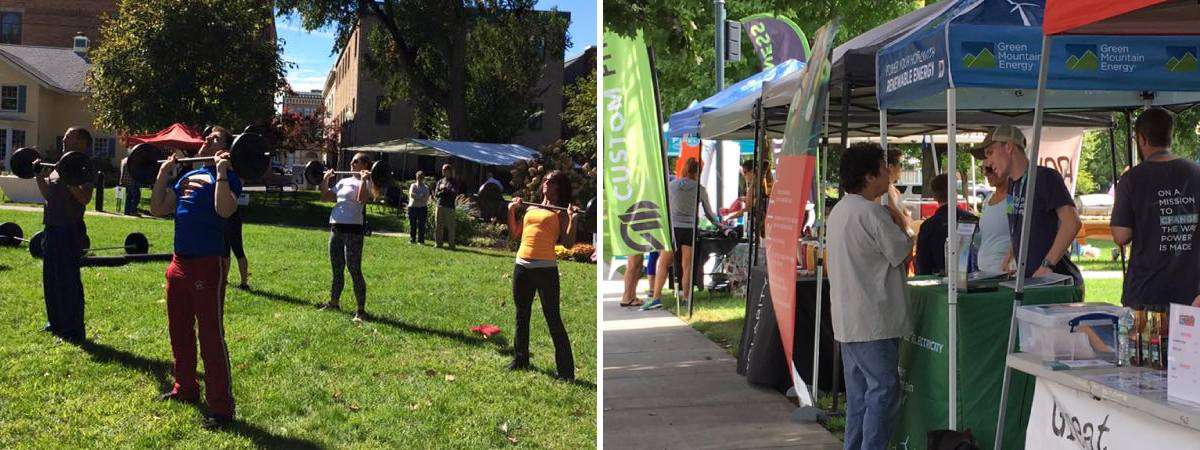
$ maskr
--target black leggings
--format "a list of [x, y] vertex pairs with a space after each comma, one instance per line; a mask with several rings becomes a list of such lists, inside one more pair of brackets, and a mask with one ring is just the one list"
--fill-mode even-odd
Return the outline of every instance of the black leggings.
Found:
[[560, 286], [558, 267], [527, 268], [517, 264], [514, 269], [512, 290], [516, 310], [515, 361], [520, 364], [529, 364], [529, 327], [533, 298], [536, 293], [540, 297], [544, 316], [555, 347], [555, 357], [558, 375], [565, 378], [574, 378], [574, 367], [573, 356], [568, 336], [560, 315]]
[[246, 258], [245, 251], [243, 246], [242, 229], [243, 224], [241, 211], [239, 210], [226, 219], [225, 228], [225, 235], [226, 257], [228, 258], [231, 252], [237, 259], [242, 259]]

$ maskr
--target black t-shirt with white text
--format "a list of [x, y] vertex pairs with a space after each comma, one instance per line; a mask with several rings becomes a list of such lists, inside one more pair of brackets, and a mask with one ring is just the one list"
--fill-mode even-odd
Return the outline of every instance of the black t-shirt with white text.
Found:
[[1131, 255], [1127, 274], [1124, 279], [1122, 303], [1127, 306], [1150, 304], [1160, 305], [1171, 303], [1190, 304], [1195, 296], [1200, 293], [1200, 252], [1196, 248], [1198, 213], [1197, 201], [1200, 201], [1200, 166], [1188, 160], [1176, 159], [1162, 162], [1146, 161], [1132, 168], [1119, 179], [1110, 224], [1115, 227], [1132, 228]]

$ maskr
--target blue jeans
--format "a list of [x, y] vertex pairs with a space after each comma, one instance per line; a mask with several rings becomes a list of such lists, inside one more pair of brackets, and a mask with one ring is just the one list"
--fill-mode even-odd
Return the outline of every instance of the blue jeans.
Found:
[[138, 213], [138, 208], [140, 201], [140, 194], [141, 194], [139, 185], [135, 184], [124, 185], [126, 194], [125, 202], [123, 211], [125, 215], [133, 215]]
[[845, 441], [845, 450], [876, 450], [885, 449], [891, 437], [894, 419], [898, 409], [899, 379], [898, 370], [899, 338], [872, 341], [840, 343], [842, 355], [847, 395]]

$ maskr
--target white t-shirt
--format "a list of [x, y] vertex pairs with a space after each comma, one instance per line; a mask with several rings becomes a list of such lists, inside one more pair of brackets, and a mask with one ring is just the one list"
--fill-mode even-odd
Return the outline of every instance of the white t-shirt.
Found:
[[336, 197], [336, 203], [331, 211], [330, 220], [330, 224], [363, 224], [363, 205], [357, 201], [358, 192], [362, 184], [361, 180], [354, 177], [348, 177], [340, 180], [333, 186], [332, 190]]
[[1008, 202], [1007, 199], [994, 205], [985, 204], [980, 219], [979, 230], [981, 241], [977, 260], [980, 271], [990, 273], [1001, 273], [1006, 272], [1002, 266], [1003, 261], [1011, 249], [1011, 240], [1007, 209]]
[[840, 342], [861, 342], [903, 337], [912, 333], [906, 297], [904, 262], [913, 246], [909, 238], [892, 220], [886, 208], [857, 194], [847, 193], [833, 208], [827, 219], [826, 243], [831, 305], [831, 316], [834, 338]]

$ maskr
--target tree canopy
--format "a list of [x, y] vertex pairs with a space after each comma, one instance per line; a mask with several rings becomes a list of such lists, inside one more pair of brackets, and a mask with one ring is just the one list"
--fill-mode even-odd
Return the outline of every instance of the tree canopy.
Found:
[[90, 52], [91, 67], [86, 80], [91, 92], [90, 106], [96, 114], [95, 125], [100, 128], [132, 133], [155, 131], [177, 122], [194, 125], [218, 123], [238, 130], [246, 124], [266, 122], [273, 114], [273, 99], [284, 83], [284, 65], [279, 55], [281, 50], [266, 32], [273, 18], [270, 3], [256, 0], [119, 0], [116, 15], [101, 19], [101, 44]]
[[311, 30], [331, 25], [336, 28], [335, 54], [343, 49], [363, 18], [368, 18], [373, 26], [367, 27], [366, 65], [372, 76], [384, 86], [390, 101], [404, 100], [414, 108], [414, 127], [420, 135], [435, 138], [492, 142], [506, 142], [523, 131], [534, 111], [533, 103], [547, 87], [538, 85], [549, 62], [561, 61], [563, 50], [569, 42], [566, 16], [555, 11], [534, 11], [535, 0], [467, 0], [456, 2], [429, 0], [400, 1], [396, 0], [278, 0], [279, 15], [298, 13], [305, 28]]
[[580, 78], [573, 84], [566, 89], [567, 104], [562, 116], [564, 122], [567, 126], [568, 134], [565, 138], [565, 150], [573, 157], [580, 160], [590, 160], [595, 158], [597, 154], [596, 130], [597, 86], [594, 66], [589, 74]]

